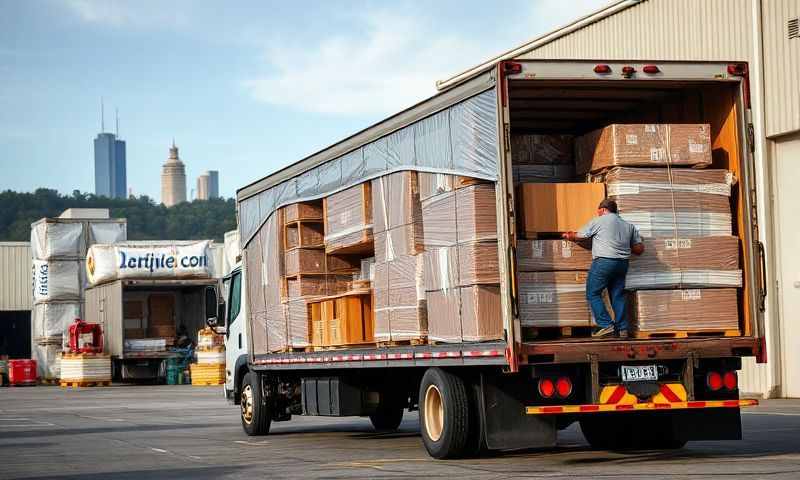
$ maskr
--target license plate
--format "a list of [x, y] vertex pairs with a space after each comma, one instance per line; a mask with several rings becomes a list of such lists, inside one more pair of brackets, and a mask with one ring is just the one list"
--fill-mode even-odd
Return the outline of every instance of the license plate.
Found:
[[658, 373], [656, 365], [648, 365], [646, 366], [622, 366], [621, 369], [622, 378], [623, 382], [652, 381], [658, 380]]

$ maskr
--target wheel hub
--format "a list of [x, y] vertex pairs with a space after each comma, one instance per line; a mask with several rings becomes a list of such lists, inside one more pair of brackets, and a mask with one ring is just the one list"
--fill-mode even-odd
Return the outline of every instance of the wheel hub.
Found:
[[241, 410], [241, 414], [242, 418], [247, 424], [251, 424], [253, 419], [253, 394], [252, 389], [250, 385], [245, 385], [242, 391], [240, 400]]
[[425, 394], [425, 429], [430, 439], [434, 441], [438, 441], [442, 434], [444, 418], [444, 412], [441, 394], [438, 388], [434, 385], [429, 385]]

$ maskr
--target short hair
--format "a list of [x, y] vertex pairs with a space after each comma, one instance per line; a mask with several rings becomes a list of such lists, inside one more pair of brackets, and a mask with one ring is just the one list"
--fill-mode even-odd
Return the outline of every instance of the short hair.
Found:
[[618, 213], [618, 208], [617, 203], [613, 200], [607, 198], [601, 201], [598, 207], [600, 209], [607, 209], [609, 212], [614, 213]]

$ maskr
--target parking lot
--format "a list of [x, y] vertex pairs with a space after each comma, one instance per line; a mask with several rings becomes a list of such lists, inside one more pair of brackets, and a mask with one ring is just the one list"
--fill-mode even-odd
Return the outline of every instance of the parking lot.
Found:
[[681, 450], [669, 452], [646, 451], [627, 453], [591, 451], [577, 428], [572, 427], [561, 434], [556, 448], [502, 454], [479, 459], [439, 461], [429, 458], [420, 441], [416, 413], [407, 413], [399, 433], [375, 434], [366, 418], [296, 418], [290, 422], [273, 423], [270, 437], [245, 437], [239, 424], [238, 408], [224, 402], [220, 389], [185, 386], [116, 386], [96, 389], [66, 390], [56, 387], [0, 388], [0, 478], [76, 478], [87, 479], [196, 478], [430, 478], [434, 477], [483, 478], [580, 478], [599, 477], [698, 478], [739, 476], [754, 478], [798, 478], [800, 474], [800, 401], [767, 401], [743, 414], [744, 440], [740, 442], [696, 442]]

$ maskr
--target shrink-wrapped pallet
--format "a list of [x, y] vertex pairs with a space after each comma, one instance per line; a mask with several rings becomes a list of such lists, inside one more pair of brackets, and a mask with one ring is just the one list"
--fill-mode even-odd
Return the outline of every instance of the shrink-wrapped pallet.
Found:
[[423, 257], [423, 262], [424, 282], [425, 290], [429, 292], [434, 291], [449, 290], [453, 289], [459, 285], [459, 269], [458, 246], [431, 248], [425, 251]]
[[398, 341], [419, 339], [427, 336], [428, 327], [423, 280], [423, 257], [419, 255], [405, 255], [395, 257], [392, 261], [375, 264], [375, 279], [373, 283], [375, 298], [375, 333], [374, 337], [376, 341]]
[[224, 347], [215, 347], [217, 348], [206, 350], [197, 350], [195, 353], [197, 359], [197, 363], [202, 365], [207, 364], [225, 364], [225, 352]]
[[427, 292], [427, 309], [429, 320], [429, 339], [435, 342], [458, 343], [463, 341], [463, 336], [461, 320], [461, 298], [458, 286], [450, 289], [443, 289]]
[[34, 343], [32, 346], [32, 358], [36, 361], [37, 369], [37, 375], [39, 379], [51, 381], [58, 380], [61, 375], [61, 356], [62, 348], [61, 344], [55, 344], [51, 343], [43, 344]]
[[399, 171], [372, 180], [371, 188], [373, 215], [373, 229], [375, 233], [399, 227], [405, 225], [421, 222], [422, 217], [417, 172], [411, 171]]
[[311, 345], [310, 324], [309, 302], [315, 301], [315, 297], [303, 297], [288, 300], [286, 303], [287, 327], [288, 343], [292, 348], [303, 348]]
[[574, 137], [570, 135], [513, 134], [511, 138], [511, 154], [513, 163], [523, 165], [568, 165], [573, 164]]
[[280, 304], [276, 305], [268, 305], [267, 311], [263, 313], [264, 320], [263, 321], [266, 325], [267, 336], [266, 334], [267, 350], [270, 352], [276, 352], [285, 351], [288, 347], [288, 312], [286, 304]]
[[498, 340], [503, 338], [503, 324], [501, 312], [500, 289], [498, 285], [473, 285], [459, 288], [461, 311], [461, 322], [462, 340], [466, 342], [474, 342]]
[[671, 272], [685, 270], [737, 270], [739, 266], [739, 238], [731, 236], [719, 236], [721, 237], [650, 238], [644, 239], [645, 252], [641, 255], [633, 255], [630, 260], [628, 274], [634, 274], [660, 272]]
[[383, 262], [390, 261], [397, 256], [408, 255], [414, 255], [420, 253], [424, 250], [423, 225], [421, 221], [396, 227], [375, 234], [374, 251], [376, 261]]
[[327, 272], [326, 265], [326, 255], [324, 250], [320, 249], [298, 248], [294, 248], [285, 251], [285, 275], [290, 276], [301, 274], [322, 274]]
[[574, 165], [513, 165], [512, 170], [513, 182], [515, 186], [524, 183], [562, 183], [576, 181], [576, 170]]
[[612, 124], [602, 129], [591, 132], [579, 138], [576, 143], [577, 159], [576, 161], [579, 173], [594, 172], [613, 166], [661, 167], [669, 165], [682, 166], [705, 167], [712, 163], [710, 126], [706, 124]]
[[497, 241], [473, 241], [458, 244], [458, 266], [459, 270], [458, 281], [458, 286], [468, 286], [482, 284], [500, 284], [498, 245]]
[[112, 363], [109, 354], [86, 354], [62, 353], [60, 361], [60, 383], [106, 383], [111, 382], [112, 372], [111, 373]]
[[326, 225], [325, 237], [326, 253], [355, 253], [364, 252], [371, 249], [373, 240], [371, 194], [370, 183], [366, 182], [333, 194], [325, 198], [325, 205]]
[[127, 241], [127, 221], [95, 222], [88, 222], [89, 233], [88, 246], [95, 244], [113, 244]]
[[84, 274], [81, 261], [76, 260], [32, 260], [32, 283], [34, 303], [40, 303], [59, 300], [66, 301], [79, 301], [83, 293]]
[[456, 203], [457, 241], [461, 243], [482, 240], [497, 240], [497, 224], [495, 190], [495, 184], [477, 184], [456, 190]]
[[675, 271], [637, 271], [626, 276], [625, 288], [629, 290], [683, 288], [742, 287], [742, 270], [713, 270], [691, 269], [683, 269]]
[[31, 313], [33, 341], [40, 341], [49, 338], [56, 337], [60, 338], [66, 335], [69, 325], [73, 323], [77, 318], [83, 318], [83, 305], [81, 302], [69, 301], [64, 302], [51, 302], [35, 304]]
[[86, 243], [86, 234], [83, 222], [69, 221], [61, 221], [57, 219], [44, 218], [32, 224], [31, 229], [31, 240], [32, 258], [40, 260], [44, 260], [60, 258], [72, 258], [77, 259], [85, 255]]
[[589, 269], [592, 261], [591, 248], [577, 243], [565, 240], [524, 240], [520, 239], [517, 243], [516, 259], [518, 270], [535, 272], [540, 271], [585, 271]]
[[519, 313], [521, 325], [525, 327], [588, 327], [593, 325], [592, 315], [587, 302], [585, 288], [587, 272], [520, 272], [518, 285], [519, 297]]
[[457, 234], [456, 195], [456, 191], [449, 191], [428, 198], [422, 202], [423, 228], [423, 242], [426, 249], [429, 247], [443, 247], [452, 246], [456, 244], [458, 240]]
[[634, 297], [634, 320], [632, 326], [637, 335], [664, 333], [686, 332], [735, 331], [739, 329], [737, 291], [733, 288], [715, 289], [648, 290], [635, 292]]
[[473, 178], [447, 174], [438, 173], [418, 172], [418, 181], [420, 201], [423, 201], [431, 197], [444, 193], [453, 191], [480, 182]]

